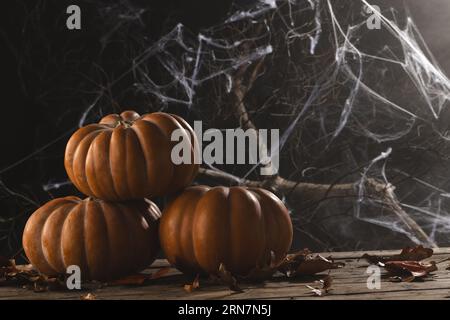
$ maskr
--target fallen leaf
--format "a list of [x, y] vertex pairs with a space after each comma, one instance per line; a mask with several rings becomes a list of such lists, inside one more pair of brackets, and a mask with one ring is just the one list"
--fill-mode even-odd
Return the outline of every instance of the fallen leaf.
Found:
[[148, 280], [150, 279], [151, 275], [147, 274], [133, 274], [135, 275], [130, 275], [119, 279], [108, 282], [108, 285], [118, 285], [116, 286], [122, 285], [127, 286], [127, 285], [131, 286], [135, 286], [142, 285]]
[[0, 267], [0, 285], [5, 286], [5, 285], [18, 286], [32, 290], [35, 292], [44, 292], [50, 290], [58, 290], [66, 288], [65, 284], [65, 280], [66, 275], [62, 275], [53, 277], [48, 277], [35, 270], [31, 264], [23, 265], [16, 265], [14, 259], [7, 259], [1, 258], [0, 263], [3, 267]]
[[20, 272], [30, 272], [34, 271], [34, 268], [32, 264], [28, 264], [24, 265], [16, 265], [15, 268]]
[[219, 281], [228, 286], [230, 290], [237, 292], [243, 292], [243, 291], [238, 285], [236, 278], [228, 271], [223, 263], [222, 262], [219, 266], [218, 275]]
[[329, 290], [331, 289], [332, 283], [333, 281], [331, 276], [329, 275], [326, 276], [326, 277], [318, 281], [322, 284], [324, 290], [328, 291]]
[[266, 264], [262, 266], [258, 266], [252, 270], [245, 276], [242, 276], [238, 278], [244, 281], [262, 281], [270, 278], [277, 270], [283, 262], [283, 260], [277, 259], [274, 252], [272, 250], [270, 253], [270, 259], [267, 260]]
[[284, 261], [278, 268], [278, 270], [287, 276], [290, 277], [302, 275], [313, 275], [327, 270], [340, 268], [344, 266], [345, 264], [341, 262], [337, 263], [329, 258], [327, 259], [320, 255], [313, 256], [307, 248], [298, 252], [288, 255]]
[[366, 259], [369, 263], [376, 264], [380, 262], [384, 263], [391, 261], [421, 261], [432, 256], [433, 254], [433, 249], [429, 248], [426, 248], [420, 245], [416, 247], [407, 247], [402, 250], [400, 254], [389, 256], [382, 256], [370, 255], [366, 253], [360, 258]]
[[398, 276], [391, 276], [393, 277], [389, 277], [390, 282], [401, 282], [403, 281], [402, 277]]
[[67, 275], [61, 275], [52, 277], [48, 277], [42, 274], [36, 274], [34, 275], [32, 274], [21, 273], [17, 275], [24, 277], [25, 287], [30, 289], [37, 293], [51, 291], [63, 290], [67, 289], [66, 283], [66, 279]]
[[324, 296], [328, 294], [331, 288], [332, 282], [332, 277], [329, 275], [326, 276], [326, 277], [316, 282], [320, 284], [321, 286], [320, 288], [309, 286], [311, 285], [306, 285], [307, 288], [310, 289], [313, 294], [320, 297]]
[[90, 293], [83, 295], [79, 298], [82, 300], [96, 300], [96, 296], [94, 294]]
[[167, 274], [171, 269], [171, 267], [165, 267], [158, 270], [158, 271], [152, 274], [151, 273], [150, 279], [157, 279], [161, 278]]
[[313, 287], [309, 285], [305, 285], [307, 288], [311, 290], [314, 295], [319, 296], [320, 296], [320, 297], [325, 295], [326, 294], [324, 290], [316, 288]]
[[184, 290], [189, 293], [191, 293], [195, 290], [200, 287], [199, 280], [199, 275], [198, 273], [194, 280], [191, 284], [188, 284], [184, 285]]
[[4, 257], [0, 257], [0, 278], [10, 277], [16, 274], [17, 274], [18, 271], [16, 267], [15, 260], [13, 259], [8, 259]]
[[129, 275], [119, 279], [108, 282], [108, 285], [117, 286], [121, 285], [128, 286], [138, 286], [143, 285], [150, 280], [158, 279], [162, 277], [169, 272], [171, 268], [169, 267], [165, 267], [160, 269], [156, 272], [151, 274], [145, 274], [141, 273], [137, 274]]
[[409, 282], [413, 281], [418, 278], [423, 278], [427, 276], [432, 272], [437, 270], [436, 263], [434, 262], [427, 263], [416, 261], [389, 261], [385, 263], [379, 262], [378, 264], [383, 267], [387, 270], [389, 275], [392, 275], [391, 281], [396, 282], [402, 281], [403, 282]]
[[38, 279], [40, 280], [34, 282], [33, 285], [33, 290], [35, 293], [39, 293], [48, 291], [49, 287], [48, 288], [48, 283], [42, 279]]

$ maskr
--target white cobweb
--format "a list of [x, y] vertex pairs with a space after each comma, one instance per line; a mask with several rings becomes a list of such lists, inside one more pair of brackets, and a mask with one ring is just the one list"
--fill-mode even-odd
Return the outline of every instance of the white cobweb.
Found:
[[[360, 196], [347, 203], [337, 200], [325, 202], [310, 210], [297, 209], [293, 200], [285, 199], [291, 210], [297, 228], [324, 247], [339, 247], [338, 243], [356, 243], [356, 238], [367, 232], [354, 229], [377, 225], [407, 237], [414, 242], [420, 242], [397, 217], [386, 213], [376, 200], [367, 199], [363, 188], [365, 179], [375, 178], [392, 185], [403, 208], [439, 244], [450, 244], [450, 181], [447, 177], [450, 167], [449, 133], [447, 124], [450, 93], [450, 82], [437, 63], [412, 19], [402, 12], [398, 18], [394, 11], [383, 7], [380, 13], [366, 1], [298, 0], [262, 0], [248, 2], [245, 6], [234, 6], [229, 15], [222, 23], [194, 34], [180, 23], [158, 41], [149, 40], [145, 33], [133, 35], [130, 44], [128, 27], [146, 23], [142, 16], [146, 9], [122, 1], [120, 5], [109, 5], [105, 2], [100, 9], [109, 30], [101, 40], [105, 48], [112, 39], [130, 47], [129, 55], [123, 57], [130, 67], [101, 85], [80, 116], [79, 126], [113, 110], [110, 100], [101, 98], [108, 95], [109, 88], [131, 76], [134, 84], [125, 90], [144, 97], [153, 103], [144, 111], [165, 110], [175, 105], [190, 119], [203, 120], [205, 128], [219, 126], [222, 118], [231, 121], [235, 115], [231, 107], [233, 79], [241, 66], [254, 64], [264, 58], [265, 69], [249, 91], [246, 101], [252, 121], [260, 128], [281, 128], [281, 175], [292, 180], [320, 183], [356, 182]], [[250, 175], [257, 180], [256, 172], [224, 167], [219, 169], [239, 177]], [[368, 9], [379, 19], [381, 30], [372, 30], [367, 27]], [[64, 182], [44, 184], [46, 190], [60, 187]], [[383, 243], [375, 231], [370, 234], [374, 242]]]

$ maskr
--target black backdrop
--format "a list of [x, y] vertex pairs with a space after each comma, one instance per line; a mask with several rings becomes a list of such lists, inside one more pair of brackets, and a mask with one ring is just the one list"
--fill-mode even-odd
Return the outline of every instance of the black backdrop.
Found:
[[[24, 222], [35, 207], [53, 197], [78, 193], [70, 184], [46, 191], [43, 185], [66, 180], [62, 161], [65, 143], [77, 125], [84, 106], [90, 96], [89, 88], [85, 88], [86, 96], [70, 91], [71, 87], [79, 83], [86, 73], [97, 65], [110, 70], [121, 69], [120, 60], [124, 49], [121, 44], [113, 42], [102, 48], [102, 39], [105, 34], [104, 25], [100, 28], [97, 6], [100, 1], [69, 1], [53, 0], [33, 1], [20, 0], [3, 3], [0, 12], [0, 64], [1, 90], [0, 161], [1, 202], [0, 213], [0, 254], [9, 255], [17, 253], [21, 246], [20, 237]], [[147, 37], [155, 40], [181, 22], [193, 31], [215, 24], [222, 20], [230, 9], [231, 1], [191, 0], [166, 0], [162, 1], [128, 1], [129, 4], [146, 4], [149, 9], [145, 14]], [[413, 0], [406, 2], [432, 50], [447, 73], [450, 69], [450, 34], [449, 9], [444, 0], [425, 1]], [[82, 9], [82, 30], [70, 31], [65, 28], [66, 9], [69, 4], [78, 4]], [[405, 1], [380, 1], [392, 5], [402, 6]], [[240, 0], [237, 5], [245, 5], [248, 1]], [[130, 39], [134, 30], [130, 29]]]
[[[0, 160], [1, 168], [6, 168], [64, 134], [68, 134], [67, 129], [76, 126], [80, 113], [80, 109], [70, 110], [81, 101], [68, 88], [82, 78], [83, 70], [88, 70], [94, 64], [99, 63], [100, 55], [102, 65], [113, 68], [120, 57], [121, 46], [111, 45], [101, 52], [101, 39], [104, 35], [105, 30], [98, 28], [96, 22], [99, 18], [95, 9], [95, 1], [67, 1], [47, 0], [45, 1], [11, 1], [1, 12], [1, 29], [2, 57], [1, 61], [2, 93], [2, 113], [5, 119], [1, 129], [1, 146], [3, 151]], [[156, 40], [180, 22], [194, 30], [214, 24], [221, 20], [228, 11], [231, 1], [222, 1], [215, 3], [211, 1], [170, 1], [150, 1], [146, 27], [149, 38]], [[8, 186], [25, 187], [34, 181], [39, 184], [47, 178], [60, 176], [62, 165], [60, 159], [61, 147], [66, 139], [62, 138], [61, 143], [57, 143], [44, 153], [53, 155], [46, 162], [45, 169], [39, 166], [39, 154], [9, 170], [2, 170], [1, 179]], [[78, 4], [82, 9], [82, 29], [78, 31], [68, 31], [65, 25], [67, 15], [65, 11], [69, 4]], [[39, 11], [39, 17], [32, 11]], [[140, 4], [145, 1], [133, 1]]]
[[[67, 194], [77, 194], [77, 190], [70, 185], [48, 191], [43, 188], [44, 184], [67, 180], [63, 164], [63, 155], [65, 143], [77, 125], [86, 102], [76, 93], [71, 92], [70, 88], [75, 86], [95, 64], [111, 70], [120, 69], [120, 60], [123, 48], [120, 44], [112, 44], [103, 48], [101, 40], [105, 33], [104, 26], [98, 22], [99, 17], [96, 6], [106, 4], [98, 1], [65, 1], [58, 0], [30, 1], [24, 0], [4, 3], [0, 12], [0, 68], [3, 123], [0, 127], [0, 180], [2, 185], [0, 193], [1, 200], [0, 215], [0, 254], [11, 255], [21, 248], [21, 233], [24, 223], [37, 204], [41, 204], [56, 196]], [[198, 1], [166, 0], [162, 1], [128, 1], [130, 5], [146, 5], [148, 9], [145, 14], [145, 31], [150, 41], [158, 39], [180, 22], [193, 31], [215, 24], [227, 14], [231, 1]], [[81, 7], [82, 30], [69, 31], [66, 27], [66, 7], [74, 3]], [[121, 85], [128, 85], [125, 80]]]

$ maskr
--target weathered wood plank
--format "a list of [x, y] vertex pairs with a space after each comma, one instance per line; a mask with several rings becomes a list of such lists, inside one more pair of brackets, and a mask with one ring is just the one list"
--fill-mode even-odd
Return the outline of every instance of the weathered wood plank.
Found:
[[[324, 256], [331, 256], [336, 260], [346, 262], [346, 267], [330, 271], [333, 278], [332, 292], [328, 295], [320, 298], [313, 296], [307, 285], [316, 286], [314, 282], [319, 277], [307, 277], [300, 279], [288, 279], [276, 275], [272, 280], [257, 284], [241, 284], [242, 293], [231, 292], [226, 286], [211, 283], [207, 280], [201, 280], [199, 289], [191, 293], [183, 291], [183, 285], [192, 282], [190, 278], [173, 269], [162, 278], [153, 280], [146, 286], [108, 286], [92, 288], [87, 291], [58, 291], [35, 293], [27, 289], [12, 287], [0, 287], [0, 299], [79, 299], [84, 294], [91, 292], [95, 294], [98, 299], [337, 299], [440, 299], [450, 299], [450, 272], [445, 268], [450, 264], [449, 260], [440, 263], [437, 271], [425, 281], [421, 282], [401, 283], [394, 283], [385, 278], [381, 281], [381, 288], [373, 290], [367, 288], [367, 261], [359, 259], [364, 252], [344, 252], [340, 253], [323, 253]], [[430, 260], [440, 262], [450, 257], [450, 248], [438, 248]], [[160, 269], [168, 266], [167, 260], [158, 260], [144, 272], [153, 273]], [[396, 254], [400, 250], [390, 250], [388, 251], [371, 251], [366, 253], [376, 255], [389, 255]]]

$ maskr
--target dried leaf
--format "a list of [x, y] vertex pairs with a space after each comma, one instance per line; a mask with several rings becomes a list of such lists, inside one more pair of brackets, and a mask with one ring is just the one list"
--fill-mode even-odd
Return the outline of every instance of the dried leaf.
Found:
[[27, 264], [25, 265], [17, 265], [15, 266], [18, 271], [21, 272], [33, 272], [34, 270], [34, 268], [32, 264]]
[[238, 286], [236, 278], [228, 271], [223, 263], [222, 262], [219, 266], [218, 275], [219, 280], [230, 288], [230, 290], [238, 292], [243, 292], [243, 290]]
[[79, 298], [82, 300], [96, 300], [96, 296], [94, 294], [90, 293], [83, 295]]
[[401, 282], [403, 281], [402, 277], [398, 276], [393, 276], [389, 278], [390, 282]]
[[432, 272], [438, 270], [435, 262], [426, 263], [422, 262], [414, 261], [389, 261], [385, 263], [379, 263], [379, 265], [383, 267], [387, 270], [389, 275], [392, 275], [391, 281], [397, 282], [401, 279], [402, 282], [409, 282], [413, 281], [418, 278], [422, 278], [428, 276]]
[[108, 285], [112, 285], [135, 286], [142, 285], [148, 280], [149, 280], [151, 275], [147, 274], [133, 274], [135, 275], [130, 275], [119, 279], [108, 282]]
[[161, 278], [167, 274], [171, 269], [171, 267], [165, 267], [158, 270], [158, 271], [152, 274], [151, 273], [150, 279], [157, 279]]
[[66, 283], [65, 279], [66, 275], [62, 275], [55, 277], [48, 277], [40, 273], [29, 264], [25, 265], [16, 265], [15, 260], [11, 259], [6, 263], [5, 259], [1, 259], [1, 263], [4, 267], [0, 267], [0, 285], [13, 285], [27, 288], [36, 292], [44, 292], [50, 290], [58, 290], [66, 288], [65, 283]]
[[312, 287], [313, 286], [306, 285], [305, 286], [311, 290], [314, 295], [319, 296], [321, 297], [325, 295], [327, 293], [324, 290]]
[[325, 258], [320, 255], [313, 256], [308, 249], [305, 249], [300, 251], [293, 254], [288, 255], [285, 260], [278, 268], [279, 271], [290, 277], [302, 275], [312, 275], [328, 270], [340, 268], [344, 266], [345, 264], [341, 262], [337, 263], [330, 259]]
[[333, 281], [331, 276], [329, 275], [326, 276], [326, 277], [318, 281], [322, 284], [324, 290], [329, 291], [331, 289], [332, 283]]
[[199, 276], [198, 273], [194, 280], [191, 284], [188, 284], [184, 285], [184, 290], [189, 293], [191, 293], [195, 290], [200, 287], [199, 280]]
[[330, 260], [319, 255], [315, 256], [317, 257], [307, 260], [303, 263], [299, 265], [296, 271], [296, 274], [301, 275], [311, 275], [322, 272], [327, 270], [340, 268], [344, 266], [346, 264], [342, 263], [336, 263]]
[[275, 254], [272, 250], [270, 253], [270, 259], [266, 265], [260, 266], [257, 267], [252, 270], [245, 276], [238, 277], [244, 281], [262, 281], [270, 278], [277, 270], [283, 262], [283, 260], [280, 261], [280, 260], [276, 258]]
[[400, 254], [389, 256], [382, 256], [370, 255], [366, 253], [361, 257], [369, 262], [369, 263], [376, 264], [380, 262], [385, 263], [391, 261], [421, 261], [432, 256], [433, 254], [433, 249], [429, 248], [426, 248], [421, 245], [415, 247], [407, 247], [402, 250]]
[[143, 285], [150, 280], [158, 279], [162, 277], [169, 272], [171, 268], [169, 267], [165, 267], [160, 269], [156, 272], [151, 274], [142, 274], [142, 273], [130, 275], [124, 277], [119, 279], [108, 282], [108, 285], [117, 286], [121, 285], [126, 286], [138, 286]]
[[39, 280], [33, 283], [33, 290], [35, 293], [39, 293], [48, 291], [48, 283], [42, 279], [39, 279]]
[[413, 282], [416, 278], [415, 276], [411, 275], [407, 276], [409, 275], [406, 275], [398, 278], [402, 279], [401, 280], [401, 282]]
[[34, 274], [19, 273], [18, 277], [22, 276], [26, 287], [38, 293], [42, 292], [51, 291], [62, 290], [67, 289], [66, 284], [66, 279], [67, 275], [61, 275], [54, 277], [48, 277], [44, 275], [40, 274], [32, 275]]
[[4, 257], [0, 257], [0, 278], [9, 278], [17, 274], [18, 272], [17, 268], [16, 267], [15, 260], [13, 259], [8, 259]]
[[306, 287], [310, 289], [314, 295], [321, 297], [327, 295], [329, 292], [331, 288], [332, 283], [332, 279], [330, 275], [325, 276], [327, 277], [315, 282], [318, 282], [321, 286], [320, 288], [309, 286], [311, 285], [306, 285]]

